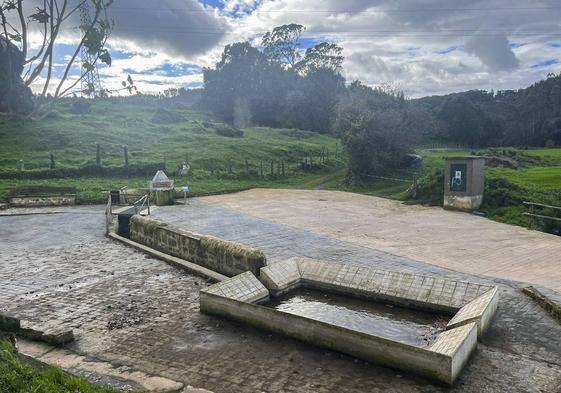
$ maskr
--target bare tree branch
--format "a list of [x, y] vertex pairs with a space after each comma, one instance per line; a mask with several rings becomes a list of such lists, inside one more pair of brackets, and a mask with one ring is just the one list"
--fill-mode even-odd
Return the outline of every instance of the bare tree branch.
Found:
[[23, 12], [23, 8], [22, 4], [23, 0], [18, 0], [17, 6], [17, 10], [20, 22], [21, 27], [22, 47], [22, 51], [24, 59], [27, 57], [27, 50], [28, 46], [27, 37], [27, 26], [24, 17]]
[[56, 89], [54, 96], [56, 98], [60, 96], [61, 89], [66, 80], [68, 76], [69, 72], [73, 65], [75, 60], [84, 44], [88, 36], [92, 31], [94, 27], [97, 23], [99, 19], [101, 12], [101, 8], [96, 6], [96, 12], [94, 17], [92, 21], [84, 32], [84, 33], [80, 42], [77, 46], [73, 55], [69, 61], [66, 67], [63, 75]]

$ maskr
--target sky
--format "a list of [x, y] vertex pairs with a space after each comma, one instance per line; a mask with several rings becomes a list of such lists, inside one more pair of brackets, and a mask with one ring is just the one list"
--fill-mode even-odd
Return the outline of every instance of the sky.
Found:
[[[410, 98], [476, 89], [497, 90], [524, 88], [552, 73], [561, 73], [561, 1], [477, 0], [201, 0], [115, 0], [108, 10], [108, 14], [115, 24], [108, 46], [113, 57], [113, 66], [100, 68], [100, 76], [105, 87], [116, 89], [129, 73], [142, 93], [160, 92], [170, 87], [194, 88], [202, 85], [202, 68], [212, 66], [219, 58], [224, 46], [230, 43], [246, 40], [258, 45], [263, 34], [281, 24], [296, 23], [306, 26], [300, 50], [323, 41], [335, 42], [344, 48], [344, 75], [348, 82], [358, 79], [371, 86], [389, 83], [401, 87]], [[55, 78], [62, 70], [63, 60], [68, 57], [79, 34], [75, 29], [67, 28], [63, 40], [55, 49], [61, 65], [55, 70]], [[79, 69], [74, 69], [71, 75], [78, 75]]]

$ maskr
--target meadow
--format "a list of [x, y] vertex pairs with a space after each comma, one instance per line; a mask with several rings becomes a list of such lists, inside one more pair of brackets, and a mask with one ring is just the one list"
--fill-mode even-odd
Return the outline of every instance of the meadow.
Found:
[[[344, 167], [345, 163], [339, 142], [333, 137], [302, 130], [259, 127], [238, 130], [219, 121], [211, 115], [187, 109], [160, 109], [152, 107], [102, 101], [93, 104], [88, 114], [74, 114], [70, 103], [59, 104], [41, 120], [22, 120], [0, 115], [0, 199], [6, 200], [9, 190], [19, 185], [38, 184], [73, 186], [77, 188], [79, 200], [83, 203], [100, 202], [104, 200], [104, 192], [123, 187], [135, 188], [147, 186], [150, 176], [81, 176], [64, 177], [56, 173], [65, 169], [97, 165], [99, 144], [99, 164], [107, 168], [125, 166], [125, 146], [129, 165], [164, 163], [167, 172], [171, 178], [182, 163], [187, 162], [191, 169], [190, 175], [183, 178], [175, 177], [179, 185], [188, 184], [194, 194], [252, 187], [302, 187], [313, 188], [323, 183], [323, 178]], [[49, 170], [52, 160], [56, 171], [46, 178], [30, 179], [35, 172]], [[302, 168], [302, 164], [311, 160], [311, 166]]]
[[[561, 206], [561, 148], [533, 149], [500, 148], [476, 150], [437, 148], [418, 148], [415, 152], [424, 158], [420, 167], [389, 170], [376, 176], [365, 177], [359, 185], [349, 186], [345, 181], [347, 159], [340, 142], [334, 137], [303, 130], [254, 127], [239, 129], [224, 123], [210, 114], [183, 107], [161, 109], [156, 105], [140, 105], [114, 101], [95, 101], [87, 113], [76, 113], [72, 100], [59, 103], [41, 119], [23, 120], [0, 115], [0, 201], [6, 202], [10, 190], [19, 185], [39, 185], [72, 186], [77, 188], [79, 203], [104, 203], [108, 191], [123, 188], [145, 188], [152, 174], [123, 176], [110, 174], [112, 169], [152, 164], [163, 165], [178, 187], [188, 184], [192, 195], [239, 190], [256, 187], [342, 190], [417, 203], [440, 205], [442, 198], [442, 172], [446, 156], [489, 155], [510, 159], [518, 164], [518, 168], [486, 167], [486, 197], [481, 212], [491, 219], [519, 225], [528, 225], [528, 220], [523, 215], [526, 209], [521, 202], [528, 201]], [[106, 173], [72, 176], [65, 174], [68, 168], [99, 168], [107, 169]], [[408, 192], [414, 178], [421, 182], [421, 195], [414, 200]], [[184, 161], [192, 168], [188, 176], [179, 176], [176, 171]], [[542, 223], [540, 229], [550, 231], [550, 223]]]

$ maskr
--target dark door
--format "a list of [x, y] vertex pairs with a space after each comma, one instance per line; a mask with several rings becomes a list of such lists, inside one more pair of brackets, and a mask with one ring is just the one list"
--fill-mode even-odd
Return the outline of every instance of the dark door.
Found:
[[450, 169], [450, 182], [449, 180], [450, 191], [457, 192], [466, 192], [467, 186], [467, 164], [451, 164]]

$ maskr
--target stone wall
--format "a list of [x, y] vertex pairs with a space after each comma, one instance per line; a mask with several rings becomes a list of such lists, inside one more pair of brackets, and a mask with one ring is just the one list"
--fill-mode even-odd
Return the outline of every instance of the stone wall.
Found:
[[241, 244], [191, 232], [150, 218], [138, 215], [134, 215], [131, 219], [131, 240], [145, 245], [165, 253], [205, 267], [227, 276], [233, 276], [248, 271], [258, 275], [260, 268], [266, 265], [266, 258], [261, 250]]
[[74, 205], [76, 201], [76, 196], [52, 196], [38, 197], [32, 196], [34, 197], [14, 197], [10, 198], [10, 205], [16, 207], [32, 207], [55, 206]]

